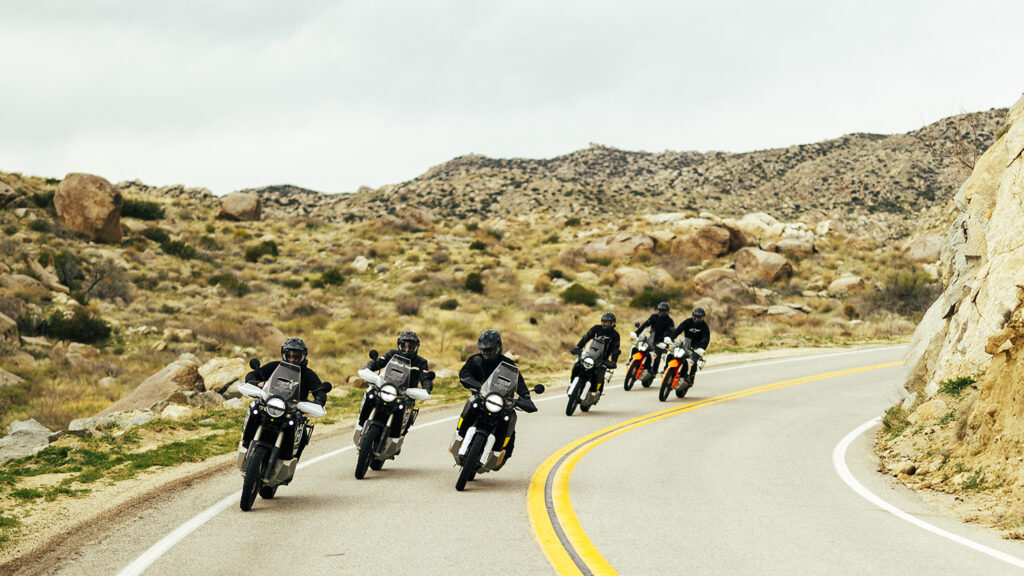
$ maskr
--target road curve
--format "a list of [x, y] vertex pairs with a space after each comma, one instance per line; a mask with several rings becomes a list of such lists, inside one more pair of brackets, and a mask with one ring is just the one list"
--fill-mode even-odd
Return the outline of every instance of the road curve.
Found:
[[[1019, 569], [920, 529], [884, 511], [851, 490], [835, 472], [831, 459], [834, 448], [849, 432], [898, 400], [901, 368], [893, 366], [867, 371], [853, 370], [898, 361], [903, 349], [884, 348], [707, 370], [686, 399], [658, 403], [656, 389], [612, 389], [590, 413], [565, 417], [563, 388], [544, 394], [538, 414], [520, 414], [516, 454], [501, 472], [482, 475], [461, 494], [453, 489], [458, 472], [446, 450], [457, 409], [435, 413], [410, 434], [399, 458], [361, 480], [354, 479], [355, 454], [346, 435], [312, 443], [305, 456], [332, 455], [305, 468], [271, 501], [258, 500], [252, 512], [242, 513], [232, 501], [218, 511], [216, 505], [238, 492], [242, 480], [236, 471], [217, 476], [160, 501], [55, 567], [54, 574], [115, 574], [133, 564], [146, 575], [180, 574], [192, 567], [219, 574], [296, 572], [322, 574], [540, 574], [573, 573], [548, 560], [551, 550], [532, 521], [526, 495], [537, 472], [553, 454], [588, 435], [661, 411], [665, 417], [622, 431], [578, 455], [562, 495], [587, 539], [612, 572], [624, 574], [760, 574], [1017, 573]], [[853, 475], [889, 502], [1014, 556], [1023, 556], [1021, 546], [944, 517], [878, 474], [866, 435], [852, 444], [846, 460]], [[177, 529], [176, 540], [155, 554], [152, 547]]]

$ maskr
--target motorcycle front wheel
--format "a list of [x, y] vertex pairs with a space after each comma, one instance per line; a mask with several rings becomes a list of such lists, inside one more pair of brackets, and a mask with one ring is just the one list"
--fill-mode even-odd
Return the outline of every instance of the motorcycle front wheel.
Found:
[[252, 507], [257, 495], [261, 488], [262, 475], [264, 464], [268, 451], [267, 447], [262, 445], [255, 445], [250, 448], [252, 453], [247, 463], [243, 483], [243, 488], [241, 496], [240, 507], [242, 511], [249, 511]]
[[663, 402], [667, 399], [672, 388], [672, 384], [678, 368], [668, 368], [663, 378], [659, 392], [659, 400]]
[[640, 366], [638, 361], [633, 361], [630, 365], [626, 372], [626, 376], [624, 382], [623, 387], [625, 391], [631, 390], [636, 380], [639, 376]]
[[572, 416], [576, 408], [579, 404], [580, 399], [579, 396], [581, 385], [578, 381], [574, 391], [568, 395], [568, 399], [565, 411], [566, 416]]
[[374, 447], [383, 429], [379, 426], [372, 426], [368, 424], [361, 437], [358, 449], [357, 462], [355, 472], [355, 478], [360, 479], [364, 478], [367, 470], [373, 458]]
[[479, 433], [473, 437], [472, 442], [464, 458], [459, 477], [456, 484], [456, 491], [463, 491], [467, 483], [475, 478], [477, 468], [487, 440], [487, 435]]

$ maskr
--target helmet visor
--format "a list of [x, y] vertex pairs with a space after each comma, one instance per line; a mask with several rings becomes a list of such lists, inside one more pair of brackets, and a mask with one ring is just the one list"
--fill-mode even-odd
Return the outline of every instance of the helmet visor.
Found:
[[290, 363], [297, 363], [301, 361], [303, 355], [301, 351], [295, 350], [285, 350], [283, 355], [285, 360]]
[[480, 348], [480, 351], [483, 356], [488, 359], [492, 358], [496, 356], [498, 352], [498, 347], [489, 347], [487, 348]]

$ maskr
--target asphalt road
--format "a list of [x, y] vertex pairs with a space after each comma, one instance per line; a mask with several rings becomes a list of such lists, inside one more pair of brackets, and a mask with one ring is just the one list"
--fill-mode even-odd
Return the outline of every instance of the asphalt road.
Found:
[[[658, 402], [656, 388], [611, 389], [590, 413], [565, 417], [564, 387], [548, 388], [536, 414], [520, 414], [516, 454], [500, 472], [481, 475], [461, 494], [453, 488], [459, 471], [447, 451], [458, 409], [434, 412], [409, 434], [401, 455], [361, 481], [354, 478], [355, 454], [348, 435], [313, 442], [294, 481], [270, 501], [258, 500], [251, 512], [241, 513], [236, 502], [242, 477], [233, 469], [162, 500], [99, 540], [71, 554], [54, 570], [56, 574], [259, 574], [539, 574], [582, 573], [557, 560], [566, 553], [539, 532], [545, 501], [527, 495], [532, 482], [543, 489], [542, 464], [563, 447], [597, 431], [607, 433], [564, 467], [566, 487], [547, 499], [571, 507], [584, 539], [572, 541], [573, 526], [566, 524], [570, 548], [601, 561], [583, 566], [583, 573], [660, 574], [1016, 574], [1021, 569], [906, 522], [858, 495], [838, 476], [831, 457], [844, 436], [897, 401], [903, 368], [890, 364], [900, 359], [903, 349], [888, 348], [779, 360], [706, 370], [686, 399]], [[877, 473], [868, 432], [854, 441], [844, 459], [857, 480], [886, 501], [948, 531], [1022, 558], [1024, 545], [999, 539], [993, 532], [956, 522]], [[620, 430], [619, 424], [659, 411], [663, 415]]]

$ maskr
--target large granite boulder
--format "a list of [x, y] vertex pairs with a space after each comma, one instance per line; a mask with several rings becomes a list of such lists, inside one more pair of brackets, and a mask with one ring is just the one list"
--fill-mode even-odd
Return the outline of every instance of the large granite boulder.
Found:
[[198, 372], [199, 363], [197, 357], [189, 353], [184, 353], [176, 360], [157, 373], [146, 379], [127, 396], [112, 404], [96, 415], [103, 416], [117, 412], [132, 410], [146, 410], [170, 397], [175, 393], [181, 390], [203, 391], [204, 387], [203, 379]]
[[205, 387], [208, 391], [213, 391], [221, 393], [233, 383], [242, 379], [249, 370], [248, 366], [245, 360], [241, 358], [229, 358], [220, 357], [209, 360], [198, 369], [199, 374], [203, 379]]
[[701, 218], [702, 219], [691, 219], [676, 223], [675, 228], [676, 236], [672, 242], [670, 251], [674, 255], [682, 256], [693, 262], [698, 262], [718, 258], [738, 249], [746, 244], [746, 237], [742, 232], [723, 223]]
[[790, 277], [793, 272], [793, 266], [783, 255], [765, 251], [751, 247], [744, 247], [736, 252], [733, 257], [734, 268], [739, 278], [746, 283], [754, 283], [762, 285], [770, 284]]
[[19, 458], [32, 455], [46, 447], [49, 443], [53, 432], [33, 419], [12, 422], [7, 429], [7, 435], [0, 439], [0, 463], [15, 458]]
[[931, 234], [917, 237], [907, 243], [902, 250], [902, 255], [905, 260], [916, 263], [931, 263], [939, 260], [945, 240], [943, 236]]
[[650, 236], [640, 233], [620, 232], [613, 235], [593, 240], [584, 245], [582, 250], [584, 258], [591, 260], [605, 260], [611, 262], [635, 256], [640, 254], [652, 252], [654, 248], [654, 241]]
[[696, 275], [693, 280], [694, 288], [699, 294], [719, 300], [726, 299], [750, 292], [749, 286], [742, 282], [734, 270], [726, 268], [711, 268]]
[[5, 315], [0, 312], [0, 351], [11, 351], [20, 348], [20, 342], [19, 333], [16, 321]]
[[239, 221], [257, 221], [261, 219], [262, 209], [262, 200], [256, 195], [251, 193], [241, 192], [234, 192], [224, 197], [221, 201], [221, 209], [217, 217], [219, 219], [223, 219]]
[[92, 241], [110, 243], [117, 243], [121, 241], [122, 231], [120, 220], [122, 197], [119, 190], [102, 177], [88, 174], [73, 173], [67, 175], [57, 188], [54, 198], [54, 205], [59, 222], [63, 227], [83, 235]]
[[24, 204], [24, 197], [13, 188], [5, 182], [0, 181], [0, 208], [5, 208], [10, 209], [18, 206]]
[[640, 269], [629, 267], [622, 267], [615, 270], [616, 282], [618, 286], [624, 290], [627, 294], [634, 295], [639, 293], [649, 286], [654, 285], [654, 279], [646, 272]]

